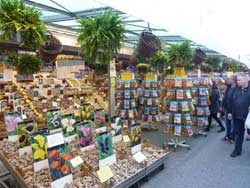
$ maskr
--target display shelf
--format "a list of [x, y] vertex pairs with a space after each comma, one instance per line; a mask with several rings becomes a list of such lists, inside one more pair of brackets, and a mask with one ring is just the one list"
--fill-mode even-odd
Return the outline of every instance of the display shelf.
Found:
[[165, 106], [165, 112], [166, 132], [170, 137], [170, 141], [166, 144], [170, 146], [174, 146], [176, 149], [178, 145], [179, 146], [189, 148], [191, 147], [187, 144], [183, 144], [186, 142], [180, 139], [184, 137], [191, 137], [193, 134], [192, 128], [193, 122], [193, 118], [192, 116], [194, 111], [194, 107], [192, 101], [191, 89], [193, 85], [192, 84], [192, 79], [188, 78], [175, 78], [173, 79], [166, 79], [163, 84], [166, 89]]
[[142, 82], [142, 88], [140, 91], [139, 96], [140, 94], [139, 103], [140, 105], [139, 110], [140, 118], [142, 122], [150, 122], [148, 123], [155, 122], [159, 122], [160, 120], [160, 114], [159, 116], [160, 110], [160, 106], [159, 108], [160, 102], [160, 98], [159, 100], [160, 94], [160, 85], [158, 81], [156, 80], [146, 80]]
[[198, 135], [207, 136], [207, 134], [204, 130], [205, 127], [208, 126], [208, 116], [210, 115], [209, 104], [209, 87], [211, 84], [211, 80], [210, 78], [206, 78], [200, 77], [202, 78], [195, 78], [193, 82], [194, 86], [192, 89], [192, 94], [195, 108], [194, 119], [194, 123], [193, 127], [194, 131], [194, 135]]

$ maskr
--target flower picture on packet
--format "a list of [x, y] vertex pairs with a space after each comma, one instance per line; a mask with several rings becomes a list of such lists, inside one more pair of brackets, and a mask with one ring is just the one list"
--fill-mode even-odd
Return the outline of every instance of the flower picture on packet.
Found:
[[67, 144], [62, 144], [57, 146], [49, 148], [48, 148], [47, 152], [48, 156], [49, 166], [50, 173], [53, 181], [57, 180], [61, 178], [70, 174], [71, 174], [71, 166], [70, 162], [71, 156], [69, 152], [69, 148]]
[[139, 125], [135, 125], [131, 127], [130, 128], [130, 135], [131, 145], [132, 147], [137, 145], [141, 144], [141, 135], [142, 131], [141, 130], [141, 126]]
[[30, 136], [32, 133], [37, 131], [37, 123], [32, 120], [28, 120], [30, 121], [25, 121], [18, 123], [18, 136], [19, 144], [19, 148], [23, 148], [27, 146], [30, 146], [30, 140], [31, 142]]
[[17, 135], [17, 129], [18, 123], [22, 122], [22, 119], [21, 114], [20, 114], [17, 112], [12, 112], [5, 114], [4, 118], [6, 127], [6, 129], [7, 131], [9, 136]]
[[38, 162], [47, 159], [47, 151], [48, 145], [46, 137], [48, 135], [48, 131], [46, 130], [40, 130], [42, 131], [35, 132], [31, 134], [31, 145], [32, 149], [33, 157], [34, 162]]
[[97, 134], [96, 140], [98, 149], [98, 153], [99, 159], [100, 160], [104, 159], [112, 155], [113, 155], [112, 141], [110, 133], [109, 133], [106, 132], [102, 133], [98, 135]]
[[76, 127], [78, 136], [79, 137], [80, 147], [83, 148], [90, 145], [94, 144], [94, 142], [92, 132], [91, 126], [90, 122], [78, 122], [80, 123], [76, 123]]
[[47, 122], [48, 128], [50, 131], [53, 130], [61, 128], [61, 120], [60, 109], [50, 109], [52, 110], [48, 110], [47, 113]]
[[70, 114], [66, 114], [61, 116], [61, 121], [63, 133], [64, 137], [68, 137], [71, 136], [76, 135], [75, 121], [74, 116], [71, 112]]
[[105, 113], [103, 109], [97, 109], [99, 110], [95, 110], [94, 113], [94, 120], [96, 128], [104, 127], [105, 125]]

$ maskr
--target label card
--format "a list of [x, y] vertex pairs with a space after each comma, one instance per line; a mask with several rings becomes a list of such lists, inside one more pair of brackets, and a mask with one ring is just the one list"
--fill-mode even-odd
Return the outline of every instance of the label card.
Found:
[[140, 151], [141, 151], [141, 144], [137, 145], [131, 148], [131, 151], [132, 155]]
[[73, 178], [72, 174], [68, 174], [70, 175], [65, 176], [62, 178], [55, 181], [51, 182], [51, 188], [64, 188], [67, 186], [65, 185], [70, 185], [72, 183], [73, 179]]
[[110, 167], [109, 166], [105, 166], [107, 167], [101, 168], [101, 169], [97, 171], [97, 174], [99, 178], [101, 183], [104, 183], [105, 182], [114, 176], [112, 171]]
[[78, 166], [84, 162], [82, 158], [80, 157], [82, 156], [78, 156], [70, 160], [71, 163], [74, 168]]
[[48, 148], [54, 147], [55, 146], [60, 145], [64, 143], [64, 138], [62, 133], [55, 133], [57, 134], [48, 135], [47, 138], [48, 144]]
[[146, 160], [146, 156], [141, 152], [137, 152], [137, 153], [133, 155], [133, 158], [139, 163], [140, 163]]
[[128, 135], [124, 135], [126, 136], [123, 136], [123, 140], [125, 143], [130, 142], [130, 139]]

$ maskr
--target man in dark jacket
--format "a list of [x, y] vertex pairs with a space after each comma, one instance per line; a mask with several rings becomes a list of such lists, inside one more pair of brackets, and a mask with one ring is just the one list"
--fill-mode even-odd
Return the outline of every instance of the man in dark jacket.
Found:
[[210, 111], [210, 116], [208, 118], [208, 122], [209, 124], [206, 130], [209, 131], [210, 129], [211, 124], [212, 120], [213, 117], [216, 120], [220, 127], [220, 131], [219, 129], [218, 132], [222, 132], [226, 130], [225, 129], [217, 115], [219, 113], [220, 109], [220, 93], [218, 88], [217, 83], [216, 81], [211, 82], [213, 83], [211, 92], [210, 97], [210, 103], [209, 107]]
[[222, 106], [224, 113], [225, 111], [226, 128], [226, 134], [223, 140], [228, 141], [231, 143], [233, 143], [234, 138], [233, 125], [233, 121], [228, 119], [228, 115], [229, 107], [230, 97], [232, 94], [232, 93], [236, 86], [236, 77], [229, 77], [226, 81], [226, 85], [227, 85], [224, 96], [222, 102]]
[[242, 146], [244, 138], [245, 126], [245, 121], [248, 114], [250, 103], [250, 89], [248, 85], [249, 78], [247, 74], [242, 73], [237, 75], [237, 82], [238, 88], [237, 86], [230, 98], [228, 115], [228, 119], [232, 120], [233, 119], [235, 131], [235, 146], [234, 150], [231, 154], [231, 157], [235, 157], [239, 155], [241, 155], [242, 150]]

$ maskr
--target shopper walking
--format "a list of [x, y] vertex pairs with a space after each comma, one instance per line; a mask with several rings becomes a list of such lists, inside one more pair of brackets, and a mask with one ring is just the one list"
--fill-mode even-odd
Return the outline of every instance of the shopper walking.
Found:
[[208, 118], [208, 123], [209, 123], [207, 128], [206, 131], [209, 131], [211, 126], [212, 118], [215, 119], [218, 124], [219, 124], [220, 128], [221, 129], [216, 132], [221, 132], [225, 131], [225, 129], [221, 121], [218, 116], [218, 114], [220, 110], [220, 103], [221, 105], [220, 98], [220, 94], [217, 83], [218, 82], [214, 81], [213, 80], [212, 85], [210, 97], [210, 103], [209, 107], [210, 111], [210, 116]]
[[230, 96], [231, 96], [234, 89], [235, 89], [236, 81], [236, 77], [229, 77], [228, 79], [227, 77], [226, 84], [227, 86], [225, 92], [222, 102], [222, 108], [225, 113], [226, 132], [226, 134], [223, 140], [228, 141], [230, 142], [228, 143], [233, 143], [234, 139], [233, 125], [233, 121], [229, 119], [228, 118], [228, 112], [229, 108]]
[[248, 85], [249, 77], [249, 76], [243, 73], [237, 75], [237, 84], [238, 86], [233, 93], [230, 98], [228, 115], [228, 119], [232, 120], [233, 118], [235, 133], [235, 146], [233, 152], [231, 153], [231, 157], [237, 157], [235, 156], [241, 155], [242, 150], [242, 146], [244, 138], [245, 127], [244, 126], [246, 118], [248, 114], [250, 103], [250, 90]]

